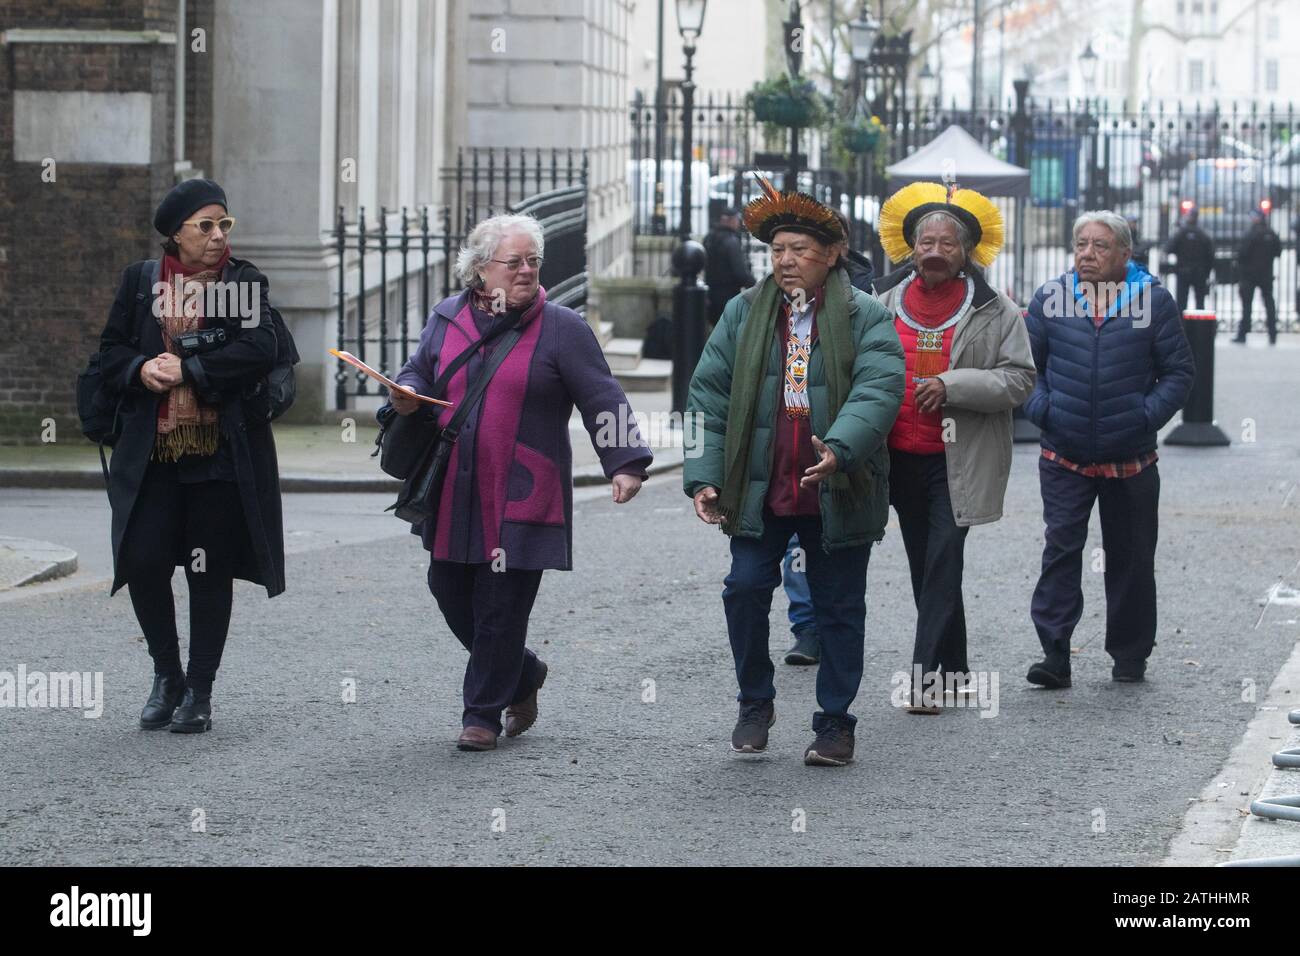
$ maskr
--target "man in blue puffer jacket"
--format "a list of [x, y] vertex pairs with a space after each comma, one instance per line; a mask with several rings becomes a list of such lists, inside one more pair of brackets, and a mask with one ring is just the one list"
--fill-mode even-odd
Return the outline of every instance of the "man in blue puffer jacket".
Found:
[[1146, 661], [1156, 640], [1156, 599], [1154, 566], [1158, 521], [1157, 431], [1185, 404], [1194, 376], [1193, 361], [1176, 302], [1159, 281], [1131, 262], [1131, 235], [1125, 219], [1109, 210], [1082, 214], [1073, 226], [1075, 269], [1044, 284], [1035, 294], [1026, 319], [1038, 374], [1035, 388], [1023, 407], [1027, 417], [1042, 429], [1039, 469], [1046, 530], [1041, 574], [1033, 596], [1031, 614], [1046, 657], [1030, 669], [1027, 680], [1046, 687], [1070, 687], [1070, 639], [1083, 611], [1082, 559], [1093, 503], [1099, 500], [1107, 606], [1105, 650], [1114, 658], [1113, 679], [1126, 682], [1143, 681]]

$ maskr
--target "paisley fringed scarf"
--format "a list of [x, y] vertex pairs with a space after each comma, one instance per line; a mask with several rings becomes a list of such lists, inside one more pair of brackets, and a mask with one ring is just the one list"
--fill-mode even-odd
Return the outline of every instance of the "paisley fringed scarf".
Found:
[[[159, 404], [157, 419], [157, 434], [153, 457], [163, 461], [176, 461], [186, 454], [213, 455], [217, 451], [219, 439], [219, 420], [218, 409], [201, 401], [189, 383], [181, 382], [163, 396]], [[228, 247], [221, 261], [211, 267], [198, 269], [187, 268], [177, 257], [165, 255], [162, 263], [160, 281], [166, 285], [161, 295], [159, 322], [166, 352], [180, 355], [176, 340], [181, 334], [206, 327], [206, 320], [203, 314], [203, 292], [206, 284], [220, 278], [231, 251]], [[180, 276], [181, 293], [177, 295], [176, 276]]]

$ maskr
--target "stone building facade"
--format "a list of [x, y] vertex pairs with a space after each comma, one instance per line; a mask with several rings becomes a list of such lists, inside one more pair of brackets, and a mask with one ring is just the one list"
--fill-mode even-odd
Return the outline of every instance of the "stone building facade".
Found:
[[[629, 0], [279, 0], [271, 7], [256, 0], [8, 0], [0, 9], [0, 335], [0, 443], [39, 441], [43, 422], [52, 417], [63, 435], [76, 435], [72, 381], [96, 343], [122, 272], [130, 262], [159, 252], [150, 221], [157, 202], [179, 179], [202, 174], [223, 184], [238, 222], [231, 246], [269, 275], [272, 301], [291, 323], [302, 358], [295, 418], [322, 421], [333, 413], [335, 360], [324, 351], [338, 340], [338, 257], [332, 233], [340, 204], [349, 214], [441, 203], [447, 198], [442, 171], [460, 147], [497, 146], [587, 149], [590, 160], [588, 266], [594, 276], [630, 273], [630, 207], [626, 191]], [[388, 257], [388, 289], [380, 289], [376, 252], [365, 268], [368, 313], [403, 273], [423, 267]], [[354, 324], [360, 284], [355, 252], [348, 254], [344, 284], [345, 322]], [[410, 314], [407, 326], [417, 336], [424, 316]]]

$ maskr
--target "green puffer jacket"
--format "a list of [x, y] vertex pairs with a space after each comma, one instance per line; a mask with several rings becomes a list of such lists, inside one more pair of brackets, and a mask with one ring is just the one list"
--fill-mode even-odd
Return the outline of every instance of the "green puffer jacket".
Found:
[[[869, 469], [870, 495], [867, 508], [846, 508], [836, 504], [825, 481], [819, 488], [824, 550], [830, 551], [881, 540], [887, 522], [889, 457], [886, 442], [904, 395], [904, 354], [890, 314], [875, 298], [851, 287], [845, 269], [836, 267], [826, 281], [844, 282], [857, 354], [849, 397], [832, 423], [828, 419], [826, 378], [820, 346], [814, 341], [809, 366], [809, 397], [813, 430], [835, 453], [841, 470]], [[694, 447], [686, 447], [683, 474], [684, 492], [692, 497], [704, 487], [723, 488], [724, 446], [736, 345], [761, 283], [730, 300], [708, 341], [690, 383], [686, 413], [703, 416], [690, 421]], [[784, 373], [784, 352], [774, 327], [764, 383], [760, 393], [747, 489], [737, 535], [756, 538], [762, 535], [762, 515], [772, 469], [772, 439]]]

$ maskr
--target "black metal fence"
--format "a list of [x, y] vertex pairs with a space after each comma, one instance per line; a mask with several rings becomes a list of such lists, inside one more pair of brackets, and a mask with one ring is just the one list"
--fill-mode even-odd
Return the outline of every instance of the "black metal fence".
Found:
[[[1135, 254], [1176, 291], [1177, 281], [1163, 248], [1191, 209], [1215, 245], [1215, 262], [1207, 304], [1231, 330], [1242, 315], [1237, 260], [1253, 209], [1261, 211], [1282, 241], [1283, 254], [1275, 263], [1275, 293], [1284, 329], [1296, 328], [1300, 310], [1297, 270], [1297, 234], [1300, 229], [1300, 116], [1291, 105], [1281, 108], [1238, 103], [1193, 105], [1152, 103], [1131, 111], [1089, 101], [1048, 101], [1029, 97], [1021, 114], [1014, 104], [988, 104], [977, 110], [923, 106], [898, 111], [878, 153], [849, 163], [833, 151], [831, 137], [807, 131], [800, 147], [811, 152], [811, 168], [800, 174], [799, 187], [843, 211], [851, 221], [855, 248], [873, 249], [878, 267], [885, 265], [873, 233], [880, 203], [889, 193], [884, 167], [921, 147], [955, 123], [965, 128], [993, 155], [1031, 171], [1031, 196], [1026, 200], [993, 197], [1007, 218], [1007, 247], [989, 272], [992, 283], [1023, 303], [1039, 283], [1071, 267], [1071, 224], [1084, 209], [1109, 208], [1131, 218], [1136, 227]], [[721, 205], [740, 205], [756, 192], [749, 170], [783, 171], [779, 138], [767, 137], [740, 97], [699, 94], [694, 121], [697, 163], [692, 231], [703, 233]], [[636, 231], [653, 232], [655, 109], [640, 96], [633, 102], [631, 181]], [[681, 105], [671, 96], [663, 113], [663, 156], [680, 156]], [[680, 221], [679, 200], [666, 194], [667, 230], [674, 233]], [[679, 185], [680, 163], [669, 160], [664, 171], [665, 194]], [[1262, 327], [1263, 305], [1257, 297], [1254, 328]], [[1017, 122], [1023, 123], [1023, 156], [1018, 149]]]
[[[341, 206], [333, 233], [337, 256], [337, 346], [392, 377], [407, 359], [434, 304], [463, 288], [455, 272], [455, 258], [469, 231], [484, 218], [507, 212], [533, 214], [542, 224], [546, 247], [540, 280], [551, 300], [581, 310], [586, 304], [586, 246], [588, 157], [585, 152], [572, 150], [459, 149], [456, 163], [443, 170], [445, 205], [390, 210], [381, 206], [377, 218], [369, 221], [363, 205], [352, 220]], [[344, 409], [352, 397], [382, 394], [382, 386], [340, 362], [335, 374], [335, 408]]]

